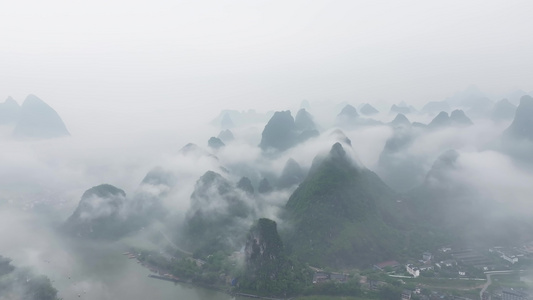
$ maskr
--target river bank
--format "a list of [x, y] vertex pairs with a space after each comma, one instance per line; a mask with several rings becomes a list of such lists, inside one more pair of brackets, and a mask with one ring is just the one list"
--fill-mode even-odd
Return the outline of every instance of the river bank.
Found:
[[190, 279], [186, 279], [175, 276], [169, 273], [169, 271], [142, 261], [139, 258], [136, 254], [130, 252], [122, 253], [129, 259], [134, 259], [140, 265], [148, 270], [153, 273], [148, 275], [149, 278], [156, 279], [164, 281], [171, 282], [175, 284], [185, 284], [193, 286], [225, 293], [229, 295], [238, 299], [251, 298], [257, 299], [274, 300], [288, 300], [294, 298], [276, 298], [257, 295], [245, 293], [235, 292], [231, 291], [231, 288], [214, 285], [210, 285], [202, 283], [194, 282]]

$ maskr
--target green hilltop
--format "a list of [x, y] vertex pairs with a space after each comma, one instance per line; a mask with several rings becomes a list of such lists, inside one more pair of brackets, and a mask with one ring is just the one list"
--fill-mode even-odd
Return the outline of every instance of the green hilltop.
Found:
[[287, 218], [293, 225], [293, 229], [289, 234], [290, 247], [295, 255], [312, 264], [319, 266], [363, 266], [382, 260], [397, 256], [397, 250], [403, 248], [402, 234], [397, 228], [402, 228], [395, 210], [394, 192], [373, 172], [352, 162], [341, 144], [335, 143], [326, 157], [316, 157], [307, 177], [295, 191], [286, 204]]

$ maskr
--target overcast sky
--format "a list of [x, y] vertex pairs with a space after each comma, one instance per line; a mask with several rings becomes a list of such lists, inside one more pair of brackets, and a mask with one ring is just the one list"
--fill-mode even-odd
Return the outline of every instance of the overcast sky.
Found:
[[47, 1], [17, 0], [0, 2], [0, 102], [11, 94], [20, 104], [28, 93], [35, 94], [54, 107], [68, 123], [91, 120], [97, 112], [104, 117], [141, 118], [146, 115], [157, 116], [161, 123], [174, 118], [191, 118], [204, 108], [212, 118], [220, 108], [270, 110], [281, 110], [304, 99], [315, 101], [390, 103], [405, 101], [418, 107], [428, 101], [440, 100], [474, 83], [484, 92], [497, 94], [519, 88], [529, 92], [533, 90], [533, 30], [533, 1], [469, 1], [459, 0], [437, 1], [166, 1], [51, 0]]

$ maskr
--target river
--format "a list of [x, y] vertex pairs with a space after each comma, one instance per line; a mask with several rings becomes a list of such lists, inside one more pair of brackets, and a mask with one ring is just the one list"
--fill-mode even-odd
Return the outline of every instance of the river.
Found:
[[228, 300], [232, 299], [231, 295], [186, 284], [179, 284], [150, 278], [146, 275], [151, 273], [134, 259], [130, 259], [122, 253], [128, 249], [128, 243], [124, 242], [94, 241], [67, 238], [52, 228], [47, 220], [40, 217], [36, 214], [10, 209], [0, 206], [0, 250], [0, 255], [13, 259], [13, 265], [19, 268], [30, 268], [34, 273], [46, 275], [58, 291], [58, 296], [65, 300], [75, 299], [102, 300], [165, 300], [170, 299], [203, 300], [207, 299], [218, 300]]
[[59, 296], [65, 300], [72, 299], [82, 299], [101, 300], [112, 299], [143, 300], [147, 299], [156, 300], [178, 299], [197, 300], [229, 300], [233, 298], [229, 295], [224, 293], [187, 284], [174, 283], [148, 277], [149, 270], [137, 263], [136, 259], [129, 259], [121, 253], [119, 247], [81, 245], [84, 249], [78, 252], [81, 253], [71, 267], [63, 268], [53, 268], [54, 263], [50, 262], [52, 268], [58, 271], [50, 270], [48, 274], [54, 285], [59, 291]]

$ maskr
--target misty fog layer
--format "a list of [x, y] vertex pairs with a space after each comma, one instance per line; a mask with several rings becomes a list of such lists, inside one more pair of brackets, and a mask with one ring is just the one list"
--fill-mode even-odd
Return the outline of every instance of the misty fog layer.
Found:
[[[341, 103], [326, 110], [323, 103], [305, 102], [305, 110], [284, 111], [283, 119], [268, 111], [263, 118], [246, 120], [247, 112], [222, 112], [218, 118], [213, 114], [211, 125], [199, 126], [183, 135], [184, 128], [175, 128], [175, 135], [163, 132], [133, 137], [127, 133], [114, 139], [105, 134], [20, 140], [12, 137], [9, 124], [3, 126], [3, 149], [1, 179], [2, 237], [2, 255], [9, 257], [18, 265], [31, 267], [34, 272], [48, 275], [59, 290], [59, 295], [71, 295], [91, 291], [93, 299], [110, 297], [120, 291], [119, 287], [129, 281], [142, 280], [125, 275], [131, 267], [126, 260], [115, 259], [121, 251], [133, 245], [153, 249], [168, 247], [168, 240], [185, 251], [208, 251], [217, 235], [232, 238], [220, 241], [222, 246], [237, 251], [243, 247], [245, 234], [257, 218], [266, 217], [277, 221], [281, 229], [289, 229], [293, 225], [284, 221], [282, 212], [292, 193], [305, 178], [317, 157], [329, 152], [333, 143], [340, 142], [347, 147], [352, 164], [375, 171], [395, 192], [404, 192], [407, 199], [430, 192], [446, 201], [466, 199], [484, 207], [486, 214], [483, 222], [499, 222], [514, 218], [530, 218], [532, 189], [530, 183], [533, 176], [527, 157], [515, 156], [505, 149], [529, 147], [528, 136], [507, 137], [506, 132], [532, 118], [527, 109], [529, 99], [525, 97], [515, 116], [506, 120], [492, 118], [496, 104], [490, 104], [485, 113], [469, 119], [466, 99], [456, 103], [446, 99], [451, 114], [412, 112], [402, 115], [386, 111], [362, 117], [355, 107]], [[288, 130], [284, 146], [280, 148], [269, 142]], [[449, 163], [439, 163], [441, 155], [453, 149], [455, 157]], [[216, 226], [222, 231], [206, 233], [192, 226]], [[463, 109], [457, 120], [468, 119], [463, 123], [442, 122], [457, 115], [455, 108]], [[298, 135], [309, 128], [318, 129], [315, 135], [303, 139]], [[117, 264], [113, 272], [101, 277], [102, 270], [108, 270], [108, 261]], [[98, 236], [98, 232], [106, 234], [117, 227], [122, 228], [111, 236]], [[217, 147], [213, 147], [210, 137], [221, 137]], [[190, 240], [206, 244], [191, 244]], [[480, 233], [470, 232], [473, 238]]]
[[[533, 149], [533, 44], [528, 35], [533, 27], [531, 1], [374, 2], [330, 1], [216, 1], [86, 2], [21, 0], [0, 2], [0, 102], [0, 146], [0, 262], [11, 275], [0, 278], [11, 290], [9, 298], [26, 298], [28, 285], [13, 283], [15, 278], [49, 278], [59, 298], [116, 299], [229, 299], [228, 295], [185, 285], [174, 285], [147, 278], [148, 269], [120, 254], [138, 249], [156, 252], [170, 261], [184, 256], [199, 264], [213, 256], [234, 254], [237, 266], [246, 268], [242, 255], [249, 236], [260, 232], [258, 219], [275, 230], [290, 253], [309, 263], [365, 269], [380, 260], [405, 259], [399, 248], [428, 251], [405, 237], [428, 236], [435, 247], [458, 243], [463, 247], [513, 245], [532, 241]], [[320, 222], [331, 224], [330, 231], [321, 231]], [[313, 241], [312, 225], [321, 238]]]

